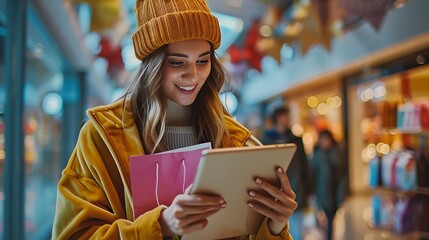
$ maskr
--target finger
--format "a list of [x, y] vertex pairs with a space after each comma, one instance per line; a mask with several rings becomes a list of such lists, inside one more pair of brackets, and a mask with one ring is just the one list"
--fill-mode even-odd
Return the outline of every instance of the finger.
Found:
[[257, 203], [257, 202], [252, 201], [248, 203], [248, 206], [254, 210], [255, 211], [271, 219], [276, 222], [287, 222], [293, 211], [288, 212], [287, 214], [283, 214], [278, 212], [263, 205]]
[[207, 225], [209, 220], [205, 219], [187, 226], [184, 228], [178, 233], [176, 234], [181, 235], [190, 234], [190, 233], [204, 229]]
[[187, 195], [189, 195], [191, 191], [193, 184], [192, 182], [185, 190], [184, 194]]
[[283, 202], [287, 200], [285, 200], [285, 195], [286, 195], [282, 190], [282, 189], [275, 186], [265, 181], [260, 178], [258, 176], [255, 180], [256, 184], [257, 184], [264, 190], [270, 194], [273, 198], [277, 198], [279, 200]]
[[289, 198], [283, 202], [274, 200], [272, 197], [268, 197], [254, 191], [249, 191], [249, 195], [252, 200], [256, 201], [265, 206], [268, 208], [274, 209], [276, 211], [283, 214], [287, 214], [290, 212], [295, 210], [297, 206], [297, 204], [293, 199]]
[[200, 194], [193, 194], [189, 195], [183, 195], [179, 197], [177, 197], [176, 202], [178, 205], [185, 206], [195, 206], [220, 205], [225, 203], [224, 199], [218, 196], [211, 196]]
[[281, 183], [282, 190], [288, 195], [294, 199], [296, 198], [296, 196], [292, 189], [291, 190], [291, 185], [289, 180], [283, 169], [280, 167], [278, 167], [276, 172]]
[[198, 214], [202, 214], [213, 211], [218, 211], [221, 209], [226, 207], [226, 205], [210, 205], [208, 206], [195, 206], [189, 207], [191, 206], [185, 206], [181, 208], [181, 210], [176, 212], [175, 217], [178, 218], [185, 218], [190, 215]]
[[219, 209], [217, 210], [215, 210], [201, 214], [196, 214], [187, 216], [186, 218], [180, 220], [179, 227], [183, 229], [187, 228], [189, 226], [193, 225], [206, 219], [219, 211]]

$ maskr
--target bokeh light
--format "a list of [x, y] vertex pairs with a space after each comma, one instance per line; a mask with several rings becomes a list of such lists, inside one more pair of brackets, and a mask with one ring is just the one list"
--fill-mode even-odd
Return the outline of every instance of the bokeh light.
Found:
[[57, 93], [49, 93], [45, 95], [43, 99], [42, 106], [43, 110], [46, 114], [54, 116], [61, 112], [63, 107], [63, 100], [61, 96]]
[[318, 101], [317, 97], [313, 96], [312, 96], [308, 98], [307, 101], [308, 106], [312, 108], [316, 107], [318, 105]]

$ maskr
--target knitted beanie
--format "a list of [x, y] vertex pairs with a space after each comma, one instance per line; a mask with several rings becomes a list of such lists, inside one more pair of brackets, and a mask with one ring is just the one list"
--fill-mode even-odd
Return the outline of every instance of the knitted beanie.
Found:
[[135, 53], [138, 59], [142, 60], [155, 50], [166, 44], [185, 40], [198, 39], [206, 40], [212, 43], [216, 50], [220, 45], [221, 38], [218, 20], [210, 11], [205, 0], [136, 0], [135, 12], [137, 23], [137, 29], [132, 37]]

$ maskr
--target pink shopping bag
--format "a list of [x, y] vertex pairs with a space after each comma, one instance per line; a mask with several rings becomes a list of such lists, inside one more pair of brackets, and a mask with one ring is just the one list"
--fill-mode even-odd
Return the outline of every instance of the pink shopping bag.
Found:
[[202, 151], [208, 147], [192, 150], [188, 150], [177, 152], [169, 152], [150, 155], [134, 156], [130, 157], [131, 190], [132, 192], [135, 218], [148, 211], [160, 205], [164, 205], [169, 206], [178, 194], [182, 194], [187, 187], [193, 182], [200, 159]]

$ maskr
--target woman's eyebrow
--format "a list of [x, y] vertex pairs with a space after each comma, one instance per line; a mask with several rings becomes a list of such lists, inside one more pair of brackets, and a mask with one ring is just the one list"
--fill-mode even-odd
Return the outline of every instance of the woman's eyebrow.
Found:
[[[178, 57], [189, 58], [189, 56], [185, 54], [181, 53], [169, 53], [166, 55], [171, 56]], [[207, 51], [207, 52], [202, 53], [197, 57], [201, 57], [207, 55], [211, 53], [211, 51]]]
[[211, 52], [212, 51], [207, 51], [199, 55], [199, 57], [206, 56], [204, 55], [209, 55]]
[[188, 58], [189, 56], [185, 54], [177, 53], [169, 53], [166, 55], [170, 56], [179, 57]]

